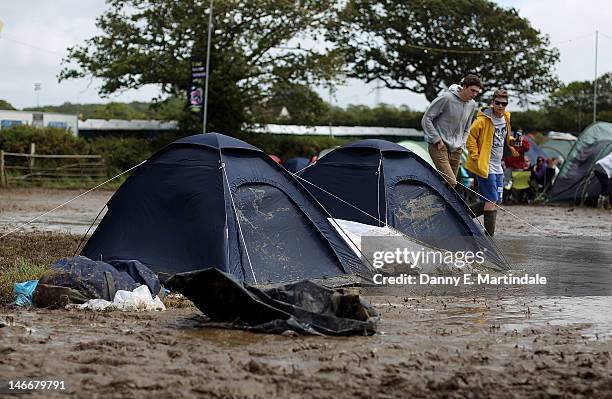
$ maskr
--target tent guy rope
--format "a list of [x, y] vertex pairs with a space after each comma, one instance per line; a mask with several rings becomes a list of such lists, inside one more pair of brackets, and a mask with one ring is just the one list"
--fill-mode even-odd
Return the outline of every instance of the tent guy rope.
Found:
[[111, 178], [67, 201], [44, 213], [26, 222], [20, 224], [15, 228], [4, 234], [0, 238], [0, 240], [14, 233], [31, 224], [37, 220], [57, 210], [79, 198], [91, 192], [96, 190], [104, 185], [117, 178], [129, 172], [145, 163], [148, 160], [144, 160], [138, 164], [126, 170]]

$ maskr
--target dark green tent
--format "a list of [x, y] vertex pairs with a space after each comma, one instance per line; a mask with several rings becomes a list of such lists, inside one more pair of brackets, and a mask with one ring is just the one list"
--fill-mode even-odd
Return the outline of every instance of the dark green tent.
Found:
[[596, 161], [604, 157], [612, 151], [612, 123], [602, 122], [597, 122], [586, 128], [575, 143], [562, 166], [558, 176], [550, 191], [548, 201], [557, 203], [562, 202], [582, 203], [597, 198], [600, 188], [599, 184], [593, 173]]
[[567, 133], [551, 132], [548, 135], [548, 140], [541, 145], [540, 149], [546, 154], [547, 158], [555, 158], [565, 160], [576, 142], [577, 138], [571, 134]]

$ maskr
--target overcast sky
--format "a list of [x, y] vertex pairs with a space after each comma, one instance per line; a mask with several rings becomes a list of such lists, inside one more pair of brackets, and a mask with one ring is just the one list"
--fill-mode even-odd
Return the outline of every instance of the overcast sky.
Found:
[[[60, 62], [67, 47], [82, 43], [86, 39], [96, 34], [95, 19], [106, 8], [104, 0], [0, 0], [0, 20], [5, 25], [0, 33], [0, 99], [4, 99], [18, 108], [36, 105], [37, 99], [33, 83], [41, 83], [40, 105], [58, 105], [66, 101], [86, 103], [117, 101], [150, 100], [158, 94], [156, 87], [146, 87], [136, 91], [130, 91], [103, 99], [98, 96], [96, 81], [88, 79], [65, 81], [59, 84], [56, 77], [60, 70]], [[593, 79], [594, 69], [595, 29], [600, 30], [598, 66], [599, 75], [612, 70], [612, 28], [608, 28], [612, 15], [612, 3], [608, 0], [498, 0], [499, 5], [517, 8], [522, 16], [530, 20], [534, 27], [549, 35], [552, 43], [560, 50], [561, 58], [556, 68], [559, 78], [564, 82]], [[335, 105], [364, 104], [371, 106], [380, 101], [396, 105], [405, 104], [420, 111], [427, 106], [425, 97], [401, 90], [376, 90], [372, 87], [352, 80], [346, 87], [338, 87], [331, 100]], [[324, 89], [319, 92], [329, 102], [329, 95]]]

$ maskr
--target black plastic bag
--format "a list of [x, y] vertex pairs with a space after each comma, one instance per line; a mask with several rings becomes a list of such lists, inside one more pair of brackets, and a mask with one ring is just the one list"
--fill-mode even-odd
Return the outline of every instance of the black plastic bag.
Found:
[[230, 275], [214, 268], [173, 275], [166, 283], [169, 289], [181, 293], [193, 302], [203, 313], [214, 321], [230, 323], [235, 326], [245, 327], [258, 331], [277, 333], [290, 330], [305, 334], [344, 335], [369, 335], [374, 333], [376, 324], [379, 318], [376, 310], [357, 295], [327, 288], [310, 281], [304, 281], [266, 289], [242, 285]]

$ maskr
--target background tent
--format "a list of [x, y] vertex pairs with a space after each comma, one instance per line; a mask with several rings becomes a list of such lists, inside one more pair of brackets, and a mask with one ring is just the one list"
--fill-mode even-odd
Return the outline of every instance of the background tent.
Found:
[[537, 163], [537, 158], [539, 157], [548, 158], [547, 154], [539, 147], [531, 136], [527, 135], [523, 137], [528, 140], [530, 144], [530, 149], [524, 154], [529, 158], [530, 164], [531, 167]]
[[240, 281], [251, 283], [284, 282], [297, 280], [352, 276], [352, 272], [367, 274], [367, 270], [330, 223], [325, 212], [292, 176], [262, 151], [242, 141], [219, 134], [201, 134], [177, 140], [154, 155], [134, 172], [109, 201], [107, 213], [81, 253], [93, 260], [136, 259], [157, 272], [176, 273], [214, 267], [235, 276]]
[[407, 149], [416, 154], [426, 161], [429, 164], [434, 168], [434, 164], [428, 150], [428, 143], [424, 141], [417, 141], [406, 140], [396, 143], [399, 145]]
[[549, 132], [548, 136], [548, 140], [540, 146], [540, 149], [546, 154], [547, 158], [561, 158], [564, 160], [566, 159], [577, 139], [576, 137], [568, 133]]
[[296, 158], [291, 158], [287, 160], [282, 164], [284, 168], [288, 171], [292, 173], [295, 173], [303, 169], [308, 166], [310, 162], [307, 158], [299, 157], [294, 157]]
[[466, 205], [453, 189], [444, 183], [443, 179], [425, 160], [402, 146], [383, 140], [364, 140], [338, 147], [299, 174], [310, 183], [305, 185], [333, 217], [378, 226], [387, 225], [438, 249], [459, 250], [485, 250], [488, 258], [500, 267], [508, 264], [490, 239], [474, 221]]
[[597, 179], [593, 177], [593, 170], [595, 166], [595, 162], [612, 152], [612, 124], [605, 122], [597, 122], [586, 128], [578, 138], [563, 165], [552, 187], [548, 198], [549, 202], [583, 202], [590, 199], [596, 199], [600, 191], [600, 187]]

